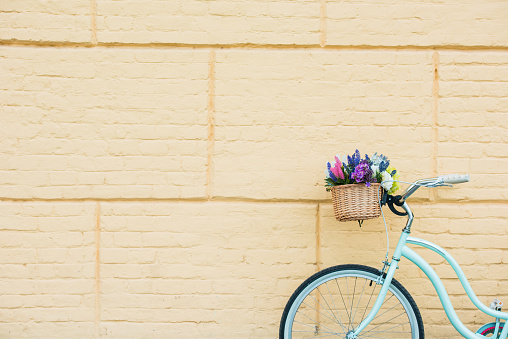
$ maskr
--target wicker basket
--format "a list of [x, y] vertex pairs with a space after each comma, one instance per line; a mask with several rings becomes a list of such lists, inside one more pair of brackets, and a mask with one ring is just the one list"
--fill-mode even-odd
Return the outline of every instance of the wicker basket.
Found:
[[334, 213], [337, 220], [343, 222], [357, 220], [365, 220], [379, 217], [381, 212], [378, 200], [382, 197], [381, 187], [379, 183], [372, 183], [370, 187], [368, 187], [364, 184], [353, 184], [334, 186], [331, 188]]

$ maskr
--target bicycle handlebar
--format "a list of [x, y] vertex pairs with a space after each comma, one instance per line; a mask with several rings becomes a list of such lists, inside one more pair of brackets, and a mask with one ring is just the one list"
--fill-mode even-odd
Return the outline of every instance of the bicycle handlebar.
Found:
[[409, 186], [407, 190], [398, 197], [398, 203], [402, 204], [408, 198], [419, 188], [422, 186], [429, 187], [433, 187], [448, 186], [452, 184], [456, 184], [468, 182], [471, 180], [469, 174], [464, 175], [456, 174], [451, 174], [449, 175], [445, 175], [434, 178], [421, 179], [416, 181]]
[[[452, 186], [451, 184], [457, 184], [467, 182], [469, 182], [470, 178], [469, 174], [464, 175], [454, 174], [450, 175], [445, 175], [434, 178], [422, 179], [413, 182], [403, 194], [394, 196], [390, 195], [389, 196], [385, 190], [380, 203], [382, 205], [387, 205], [393, 213], [402, 216], [408, 216], [408, 220], [404, 231], [409, 233], [413, 219], [413, 215], [409, 207], [406, 203], [406, 199], [414, 193], [421, 186], [429, 187]], [[393, 206], [395, 205], [403, 208], [404, 212], [399, 211]]]
[[470, 177], [469, 174], [463, 175], [455, 174], [451, 174], [449, 175], [439, 176], [438, 179], [441, 179], [443, 183], [456, 184], [468, 182], [470, 181]]

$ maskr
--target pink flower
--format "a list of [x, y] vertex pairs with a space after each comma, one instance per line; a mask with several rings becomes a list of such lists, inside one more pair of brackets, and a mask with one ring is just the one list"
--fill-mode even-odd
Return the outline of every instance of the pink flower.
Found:
[[335, 166], [330, 169], [336, 177], [342, 179], [340, 180], [344, 180], [344, 176], [341, 166], [342, 168], [342, 164], [339, 158], [336, 156], [335, 158], [336, 162]]

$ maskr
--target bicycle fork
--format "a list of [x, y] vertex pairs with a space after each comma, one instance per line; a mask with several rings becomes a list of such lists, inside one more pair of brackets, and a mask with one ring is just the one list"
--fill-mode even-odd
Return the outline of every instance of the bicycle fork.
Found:
[[413, 214], [405, 201], [401, 207], [404, 209], [408, 217], [406, 225], [402, 232], [401, 237], [400, 237], [387, 272], [384, 277], [384, 271], [385, 267], [381, 270], [381, 274], [376, 283], [382, 283], [382, 287], [373, 307], [366, 318], [359, 324], [357, 328], [347, 334], [347, 339], [356, 339], [362, 330], [375, 318], [383, 303], [387, 294], [402, 254], [402, 250], [405, 246], [407, 239], [410, 235], [410, 231], [413, 220]]
[[380, 276], [376, 282], [377, 283], [381, 283], [382, 287], [379, 293], [375, 303], [372, 308], [368, 315], [358, 326], [358, 327], [348, 333], [346, 339], [356, 339], [362, 330], [375, 318], [381, 307], [384, 301], [387, 294], [396, 270], [401, 257], [402, 249], [404, 246], [409, 235], [409, 231], [404, 230], [400, 238], [387, 272], [384, 276], [384, 269], [383, 269]]

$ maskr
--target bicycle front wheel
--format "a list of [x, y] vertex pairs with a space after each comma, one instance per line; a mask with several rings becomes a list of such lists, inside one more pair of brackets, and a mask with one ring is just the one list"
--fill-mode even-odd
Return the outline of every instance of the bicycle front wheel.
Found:
[[[280, 325], [279, 339], [328, 338], [347, 338], [348, 333], [354, 330], [368, 314], [375, 302], [382, 285], [377, 285], [376, 280], [379, 276], [379, 270], [371, 267], [359, 265], [341, 265], [328, 268], [315, 274], [309, 278], [293, 293], [284, 310]], [[370, 324], [356, 338], [405, 338], [420, 339], [424, 338], [424, 331], [422, 319], [419, 310], [411, 296], [400, 283], [393, 279], [381, 308]]]

